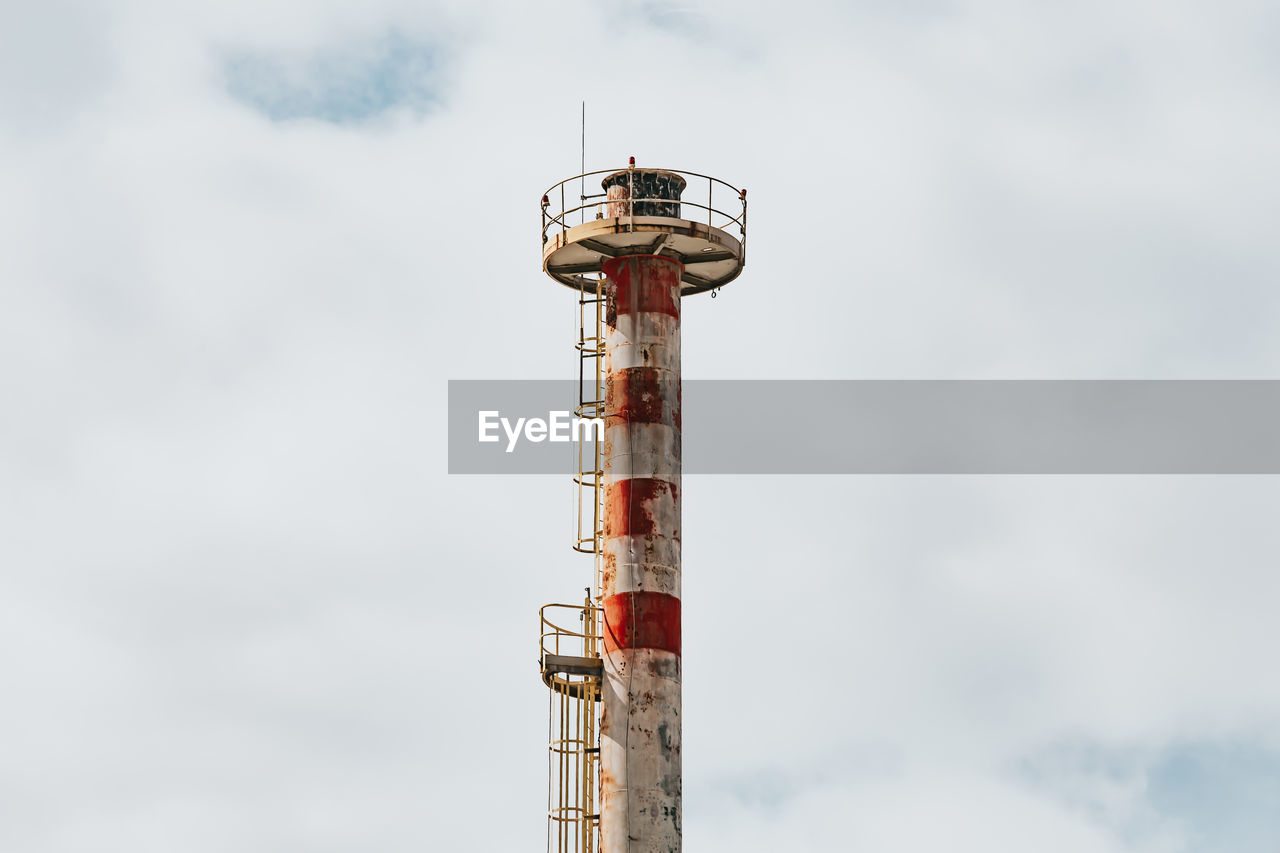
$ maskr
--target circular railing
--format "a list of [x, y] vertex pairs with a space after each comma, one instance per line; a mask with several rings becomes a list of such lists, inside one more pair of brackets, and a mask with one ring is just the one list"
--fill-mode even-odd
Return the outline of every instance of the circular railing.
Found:
[[[617, 218], [622, 229], [632, 228], [635, 217], [652, 215], [651, 211], [661, 210], [661, 216], [674, 211], [674, 218], [690, 222], [705, 223], [708, 227], [730, 232], [736, 231], [745, 256], [747, 215], [746, 191], [717, 178], [686, 170], [630, 166], [626, 167], [591, 171], [567, 178], [551, 186], [541, 199], [542, 227], [542, 244], [546, 244], [555, 231], [565, 234], [573, 227], [594, 220]], [[633, 187], [625, 197], [611, 196], [609, 192], [587, 193], [589, 177], [633, 174], [662, 173], [679, 176], [686, 184], [677, 198], [646, 197], [636, 198]], [[592, 181], [598, 187], [601, 181]]]

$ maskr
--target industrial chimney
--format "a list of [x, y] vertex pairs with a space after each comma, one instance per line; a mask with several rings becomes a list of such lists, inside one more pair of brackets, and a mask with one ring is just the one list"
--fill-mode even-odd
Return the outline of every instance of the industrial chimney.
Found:
[[[548, 850], [558, 853], [680, 853], [682, 836], [681, 713], [681, 301], [683, 296], [715, 290], [737, 277], [745, 264], [747, 193], [715, 178], [682, 170], [637, 168], [633, 157], [627, 168], [584, 173], [556, 184], [542, 198], [543, 270], [578, 293], [579, 417], [604, 419], [604, 442], [579, 446], [576, 550], [595, 555], [594, 580], [582, 605], [552, 604], [541, 608], [541, 676], [551, 690]], [[599, 181], [602, 193], [585, 194], [586, 180]]]

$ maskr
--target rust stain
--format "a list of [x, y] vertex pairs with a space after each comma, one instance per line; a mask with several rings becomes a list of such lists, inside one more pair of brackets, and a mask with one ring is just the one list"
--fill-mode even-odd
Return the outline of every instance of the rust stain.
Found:
[[[642, 473], [621, 458], [631, 454], [671, 454], [675, 471], [679, 471], [682, 394], [679, 372], [679, 319], [682, 266], [675, 259], [653, 256], [632, 256], [605, 261], [604, 314], [611, 336], [607, 355], [605, 460], [604, 539], [612, 543], [602, 554], [603, 644], [616, 670], [602, 702], [601, 741], [613, 745], [601, 754], [601, 853], [679, 850], [681, 833], [680, 714], [679, 692], [681, 639], [680, 600], [671, 591], [678, 588], [680, 523], [679, 486], [662, 476], [611, 478], [625, 472]], [[631, 367], [614, 369], [615, 346], [626, 343]], [[617, 592], [621, 573], [634, 570], [636, 590]], [[630, 424], [664, 425], [671, 430], [630, 429]], [[637, 338], [619, 334], [619, 319]]]
[[645, 536], [653, 535], [674, 537], [678, 535], [678, 513], [663, 514], [655, 519], [655, 503], [664, 500], [668, 501], [673, 510], [678, 506], [678, 487], [669, 481], [657, 478], [631, 478], [610, 483], [606, 488], [605, 503], [605, 538], [628, 535]]
[[607, 260], [603, 265], [604, 273], [616, 290], [614, 301], [614, 321], [610, 325], [616, 329], [616, 314], [620, 304], [622, 313], [655, 312], [679, 318], [679, 285], [683, 266], [675, 259], [653, 256], [626, 256]]
[[606, 378], [606, 426], [611, 427], [631, 423], [670, 424], [679, 428], [681, 394], [678, 376], [669, 371], [658, 368], [644, 366], [627, 368], [610, 372]]
[[606, 592], [616, 589], [617, 565], [617, 558], [615, 554], [606, 549], [602, 552], [602, 576], [601, 580], [602, 590]]

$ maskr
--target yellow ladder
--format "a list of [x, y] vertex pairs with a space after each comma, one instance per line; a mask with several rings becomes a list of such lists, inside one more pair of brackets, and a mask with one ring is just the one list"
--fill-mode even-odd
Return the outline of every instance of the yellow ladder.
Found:
[[[596, 853], [599, 820], [597, 790], [599, 774], [598, 706], [603, 668], [600, 652], [600, 607], [593, 605], [589, 587], [583, 605], [551, 604], [541, 607], [540, 662], [543, 681], [549, 688], [547, 852], [552, 853]], [[567, 625], [575, 613], [578, 627]]]
[[[578, 402], [574, 416], [584, 419], [605, 417], [604, 324], [604, 278], [595, 280], [593, 289], [586, 281], [580, 286], [578, 339], [576, 346], [579, 355]], [[578, 441], [577, 446], [576, 499], [577, 511], [574, 550], [595, 555], [594, 594], [599, 597], [603, 524], [602, 441]]]
[[[576, 449], [574, 550], [593, 556], [593, 583], [580, 606], [552, 603], [541, 608], [540, 661], [543, 682], [550, 688], [548, 732], [548, 853], [597, 853], [599, 825], [598, 802], [599, 766], [599, 701], [603, 668], [600, 639], [604, 505], [602, 441], [577, 441]], [[583, 420], [604, 419], [606, 398], [604, 354], [605, 278], [584, 281], [579, 289], [578, 338], [575, 346], [579, 357], [578, 400], [574, 415]]]

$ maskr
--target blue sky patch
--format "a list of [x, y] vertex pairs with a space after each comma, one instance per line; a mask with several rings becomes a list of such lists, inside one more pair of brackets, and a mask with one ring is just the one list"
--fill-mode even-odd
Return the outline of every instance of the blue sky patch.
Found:
[[391, 32], [381, 37], [300, 56], [260, 52], [242, 52], [231, 55], [225, 62], [226, 87], [234, 98], [275, 121], [314, 119], [342, 125], [364, 122], [401, 108], [424, 114], [439, 102], [439, 52], [434, 46]]
[[1230, 851], [1234, 853], [1275, 853], [1280, 843], [1280, 755], [1260, 747], [1239, 743], [1204, 742], [1183, 745], [1166, 751], [1148, 772], [1148, 798], [1160, 814], [1179, 817], [1187, 822], [1194, 851]]
[[1126, 843], [1135, 844], [1163, 832], [1172, 832], [1183, 840], [1185, 853], [1275, 853], [1280, 829], [1280, 755], [1260, 744], [1237, 741], [1198, 740], [1178, 742], [1156, 752], [1140, 748], [1107, 747], [1087, 742], [1064, 744], [1041, 752], [1022, 764], [1023, 776], [1037, 788], [1063, 800], [1117, 834]]

